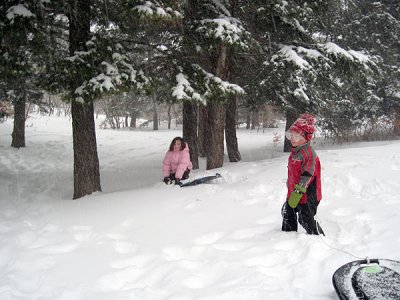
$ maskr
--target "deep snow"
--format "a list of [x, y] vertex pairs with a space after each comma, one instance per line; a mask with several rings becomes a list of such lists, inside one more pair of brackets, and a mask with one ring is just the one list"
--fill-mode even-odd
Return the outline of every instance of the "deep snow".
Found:
[[[400, 141], [331, 146], [313, 142], [322, 164], [323, 197], [317, 216], [327, 236], [307, 236], [301, 226], [298, 233], [284, 233], [280, 231], [281, 221], [280, 210], [286, 194], [285, 189], [287, 154], [282, 152], [282, 141], [275, 147], [273, 143], [273, 132], [283, 135], [283, 127], [262, 132], [238, 130], [238, 139], [243, 162], [226, 164], [216, 171], [224, 176], [217, 183], [185, 188], [162, 184], [161, 163], [171, 139], [181, 134], [181, 128], [153, 130], [96, 130], [103, 192], [73, 201], [73, 160], [71, 123], [67, 118], [33, 115], [27, 120], [26, 137], [27, 147], [19, 150], [11, 148], [12, 119], [0, 124], [0, 299], [102, 300], [135, 299], [202, 299], [235, 300], [252, 299], [337, 299], [331, 281], [334, 271], [347, 262], [364, 257], [400, 260], [399, 210]], [[191, 178], [214, 172], [204, 170], [205, 162], [201, 159], [201, 168], [191, 174]]]

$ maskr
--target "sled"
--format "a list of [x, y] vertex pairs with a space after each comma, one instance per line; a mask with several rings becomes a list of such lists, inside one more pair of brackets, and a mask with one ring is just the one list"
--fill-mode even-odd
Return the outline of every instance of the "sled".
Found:
[[180, 187], [183, 187], [192, 186], [205, 183], [218, 178], [223, 177], [218, 173], [214, 174], [216, 175], [205, 176], [200, 178], [198, 178], [191, 180], [190, 179], [182, 181], [179, 183]]
[[372, 259], [370, 260], [359, 260], [350, 262], [337, 269], [333, 275], [332, 280], [336, 292], [340, 300], [359, 299], [369, 300], [378, 299], [382, 299], [389, 300], [400, 299], [400, 262], [398, 261], [385, 259]]

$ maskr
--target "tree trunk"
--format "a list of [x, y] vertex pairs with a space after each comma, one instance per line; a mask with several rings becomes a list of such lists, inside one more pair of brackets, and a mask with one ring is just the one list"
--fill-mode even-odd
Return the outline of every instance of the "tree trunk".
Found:
[[[286, 113], [286, 121], [285, 132], [289, 129], [292, 124], [296, 121], [297, 117], [297, 113], [291, 110], [287, 110]], [[292, 147], [290, 140], [287, 139], [285, 135], [284, 148], [284, 152], [290, 152]]]
[[224, 152], [224, 131], [225, 111], [223, 105], [214, 101], [210, 101], [207, 105], [208, 111], [208, 115], [207, 138], [208, 141], [207, 146], [207, 157], [206, 168], [207, 170], [221, 167], [223, 166]]
[[237, 96], [231, 96], [225, 106], [226, 110], [225, 129], [225, 134], [228, 156], [230, 162], [237, 162], [241, 160], [241, 156], [239, 151], [238, 146], [236, 131], [236, 118]]
[[73, 101], [71, 105], [73, 134], [74, 158], [74, 194], [73, 199], [79, 198], [97, 191], [101, 191], [99, 165], [96, 140], [94, 116], [93, 103], [84, 104], [74, 101]]
[[246, 129], [249, 130], [251, 125], [251, 113], [252, 112], [248, 111], [246, 117]]
[[[79, 198], [97, 191], [101, 191], [99, 165], [96, 140], [93, 102], [81, 103], [76, 101], [72, 101], [71, 108], [73, 135], [74, 157], [74, 192], [73, 199]], [[90, 1], [84, 0], [69, 0], [70, 11], [69, 12], [69, 31], [70, 53], [72, 56], [75, 51], [86, 51], [85, 43], [90, 39]], [[88, 78], [83, 78], [80, 73], [71, 84], [71, 91], [73, 95], [76, 88], [81, 85], [82, 81]]]
[[[239, 110], [237, 106], [237, 101], [236, 104], [236, 114], [235, 112], [236, 118], [236, 129], [239, 129], [240, 128], [239, 115]], [[237, 97], [236, 99], [238, 99]]]
[[25, 147], [25, 123], [26, 119], [25, 112], [25, 106], [26, 102], [25, 99], [20, 99], [14, 103], [14, 125], [12, 135], [12, 141], [11, 146], [16, 148]]
[[168, 118], [168, 129], [171, 129], [171, 108], [172, 104], [168, 104], [168, 108], [167, 112]]
[[158, 122], [158, 117], [156, 101], [156, 96], [154, 93], [153, 104], [153, 130], [157, 130], [159, 129]]
[[183, 101], [183, 139], [188, 143], [190, 151], [190, 155], [191, 161], [193, 165], [193, 169], [199, 169], [198, 151], [198, 147], [197, 124], [197, 109], [196, 105], [189, 101]]
[[258, 111], [254, 111], [252, 112], [251, 129], [253, 130], [257, 127], [259, 126], [259, 111], [257, 110]]
[[394, 115], [395, 116], [393, 124], [394, 132], [396, 135], [400, 136], [400, 112], [398, 111], [396, 111]]
[[202, 157], [207, 157], [207, 147], [205, 146], [207, 142], [207, 137], [206, 139], [207, 134], [208, 118], [207, 106], [200, 105], [198, 111], [199, 111], [198, 122], [198, 146], [199, 156]]
[[130, 128], [136, 128], [136, 112], [131, 112], [130, 115], [131, 115]]
[[[225, 110], [223, 105], [217, 101], [209, 101], [207, 105], [208, 111], [208, 129], [210, 133], [208, 136], [208, 148], [206, 168], [211, 169], [218, 168], [223, 166], [224, 150], [224, 136], [225, 114]], [[220, 44], [218, 48], [216, 70], [216, 75], [223, 80], [226, 80], [228, 77], [228, 51], [226, 45]]]
[[[237, 105], [237, 96], [231, 95], [227, 100], [225, 107], [226, 111], [225, 122], [225, 136], [227, 148], [228, 157], [230, 162], [237, 162], [241, 160], [241, 156], [238, 148], [238, 144], [236, 132], [236, 123], [237, 117], [236, 119]], [[238, 0], [231, 0], [230, 3], [231, 4], [230, 11], [233, 17], [236, 15], [236, 11], [238, 7]], [[228, 64], [229, 60], [228, 53], [226, 55], [224, 71], [226, 78], [228, 78], [228, 70], [229, 66]]]

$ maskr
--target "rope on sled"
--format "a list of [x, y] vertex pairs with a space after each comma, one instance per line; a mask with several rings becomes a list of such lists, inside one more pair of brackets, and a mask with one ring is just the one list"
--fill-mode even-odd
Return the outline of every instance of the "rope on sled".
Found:
[[[366, 264], [370, 264], [370, 260], [368, 256], [366, 257], [361, 257], [357, 256], [350, 252], [342, 249], [337, 248], [329, 244], [325, 241], [323, 237], [320, 233], [318, 229], [318, 226], [316, 226], [317, 228], [318, 234], [321, 240], [324, 244], [330, 248], [339, 252], [342, 252], [351, 256], [357, 259], [364, 260], [368, 263]], [[315, 216], [315, 220], [317, 223], [317, 220]]]

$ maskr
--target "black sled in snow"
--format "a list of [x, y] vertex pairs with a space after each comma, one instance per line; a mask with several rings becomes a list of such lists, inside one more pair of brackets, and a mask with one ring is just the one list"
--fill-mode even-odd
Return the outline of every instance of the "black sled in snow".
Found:
[[332, 278], [333, 284], [339, 299], [344, 300], [356, 299], [371, 300], [400, 300], [400, 262], [398, 261], [385, 259], [372, 259], [370, 260], [359, 260], [348, 263], [337, 269]]
[[191, 180], [190, 179], [182, 181], [179, 183], [180, 187], [183, 187], [192, 186], [205, 183], [218, 178], [223, 177], [218, 173], [214, 174], [216, 175], [211, 175], [198, 178]]

